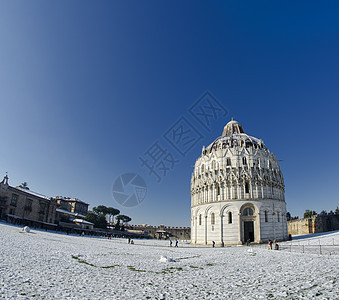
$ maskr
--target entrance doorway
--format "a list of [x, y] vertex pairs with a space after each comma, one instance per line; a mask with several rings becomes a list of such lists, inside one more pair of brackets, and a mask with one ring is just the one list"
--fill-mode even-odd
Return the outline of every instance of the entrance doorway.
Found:
[[254, 226], [253, 221], [245, 221], [244, 224], [244, 242], [250, 240], [250, 242], [254, 242]]

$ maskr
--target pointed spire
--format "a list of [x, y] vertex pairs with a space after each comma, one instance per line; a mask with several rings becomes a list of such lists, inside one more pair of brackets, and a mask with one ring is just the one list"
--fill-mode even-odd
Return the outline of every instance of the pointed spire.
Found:
[[6, 174], [3, 179], [1, 183], [4, 184], [8, 185], [8, 174], [6, 171]]

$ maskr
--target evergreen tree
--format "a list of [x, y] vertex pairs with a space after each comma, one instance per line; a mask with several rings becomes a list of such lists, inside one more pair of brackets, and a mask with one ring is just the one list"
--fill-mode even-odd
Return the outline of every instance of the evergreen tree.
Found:
[[304, 214], [304, 218], [311, 218], [312, 216], [317, 214], [316, 211], [306, 210]]

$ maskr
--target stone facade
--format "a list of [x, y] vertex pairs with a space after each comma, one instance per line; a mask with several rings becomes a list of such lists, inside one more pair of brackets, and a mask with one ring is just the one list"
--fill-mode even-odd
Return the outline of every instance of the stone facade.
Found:
[[191, 243], [198, 244], [209, 244], [213, 241], [218, 244], [241, 244], [249, 240], [256, 243], [264, 242], [270, 239], [275, 240], [284, 240], [288, 238], [283, 176], [276, 157], [268, 149], [261, 140], [247, 135], [239, 123], [232, 120], [225, 127], [222, 135], [206, 148], [202, 148], [202, 155], [197, 159], [191, 181]]
[[141, 225], [129, 225], [125, 227], [127, 231], [136, 233], [153, 238], [169, 239], [188, 240], [192, 239], [191, 238], [191, 231], [189, 227], [178, 227], [159, 225], [161, 226]]
[[76, 218], [85, 218], [87, 214], [88, 210], [89, 204], [82, 201], [76, 198], [65, 197], [61, 196], [57, 196], [53, 198], [50, 198], [57, 202], [56, 217], [56, 221], [59, 222], [68, 221], [72, 220]]
[[325, 215], [315, 215], [310, 218], [306, 218], [288, 221], [288, 233], [292, 235], [299, 235], [317, 233], [326, 232], [328, 231], [339, 230], [339, 214], [327, 214]]
[[10, 222], [14, 223], [23, 224], [39, 227], [53, 226], [55, 221], [56, 207], [56, 201], [52, 200], [47, 197], [31, 191], [17, 187], [13, 187], [8, 184], [8, 178], [6, 175], [0, 185], [0, 218], [5, 219]]

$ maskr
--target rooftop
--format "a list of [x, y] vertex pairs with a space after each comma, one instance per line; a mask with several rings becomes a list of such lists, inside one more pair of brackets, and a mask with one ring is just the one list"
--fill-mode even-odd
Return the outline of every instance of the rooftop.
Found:
[[75, 202], [82, 203], [88, 205], [89, 205], [89, 204], [77, 198], [66, 197], [62, 196], [55, 196], [57, 197], [53, 197], [57, 200], [61, 200], [69, 202]]

